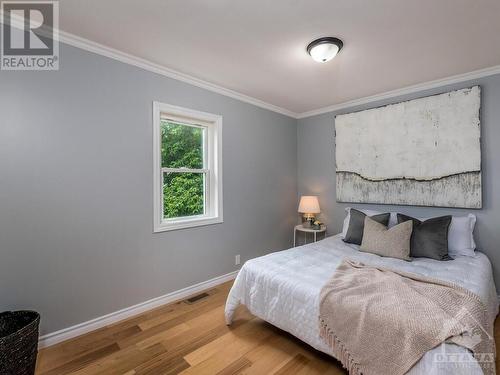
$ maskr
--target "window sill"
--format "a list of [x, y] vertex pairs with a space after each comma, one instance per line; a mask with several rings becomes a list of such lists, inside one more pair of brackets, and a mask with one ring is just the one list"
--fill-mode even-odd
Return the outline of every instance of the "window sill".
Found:
[[175, 230], [186, 229], [194, 227], [204, 226], [223, 223], [222, 217], [203, 217], [205, 218], [186, 219], [174, 221], [167, 222], [163, 222], [159, 224], [155, 224], [154, 233], [158, 233], [162, 232]]

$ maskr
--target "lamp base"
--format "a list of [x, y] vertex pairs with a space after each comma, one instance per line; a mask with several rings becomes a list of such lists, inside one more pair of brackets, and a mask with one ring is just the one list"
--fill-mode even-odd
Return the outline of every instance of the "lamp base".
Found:
[[302, 224], [304, 228], [311, 228], [315, 220], [315, 216], [311, 214], [305, 214], [303, 217], [303, 222]]

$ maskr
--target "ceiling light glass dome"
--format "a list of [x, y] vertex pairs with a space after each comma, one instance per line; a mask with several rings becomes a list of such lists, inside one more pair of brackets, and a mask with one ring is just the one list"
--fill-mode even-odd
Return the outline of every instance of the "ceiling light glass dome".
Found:
[[343, 46], [343, 43], [340, 39], [332, 37], [325, 37], [314, 40], [307, 47], [307, 51], [314, 60], [318, 62], [324, 63], [332, 59], [339, 53]]

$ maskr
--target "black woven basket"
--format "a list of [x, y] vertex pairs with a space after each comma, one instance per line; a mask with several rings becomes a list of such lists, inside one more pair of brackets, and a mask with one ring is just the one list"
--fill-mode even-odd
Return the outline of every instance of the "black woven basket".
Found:
[[31, 311], [16, 311], [14, 312], [6, 312], [0, 313], [0, 375], [33, 375], [35, 371], [38, 342], [38, 333], [40, 316], [37, 312]]

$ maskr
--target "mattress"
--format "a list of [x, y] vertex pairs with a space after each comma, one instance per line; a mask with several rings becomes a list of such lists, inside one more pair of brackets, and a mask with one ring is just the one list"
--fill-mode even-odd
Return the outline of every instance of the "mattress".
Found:
[[[487, 307], [492, 325], [498, 312], [498, 300], [489, 259], [482, 252], [477, 252], [475, 257], [458, 257], [451, 261], [440, 261], [424, 258], [417, 258], [410, 262], [397, 259], [384, 257], [359, 251], [359, 246], [343, 243], [340, 234], [314, 243], [270, 254], [247, 261], [240, 271], [228, 296], [225, 310], [226, 322], [230, 325], [236, 307], [240, 304], [245, 305], [252, 314], [290, 333], [320, 351], [331, 354], [327, 345], [320, 339], [318, 323], [319, 309], [319, 296], [322, 287], [333, 274], [336, 268], [344, 258], [356, 260], [366, 264], [402, 270], [455, 283], [478, 295]], [[444, 343], [425, 354], [407, 374], [441, 375], [482, 374], [482, 370], [467, 349], [450, 343]], [[444, 350], [448, 353], [460, 354], [461, 362], [445, 361], [436, 361], [436, 356]]]

